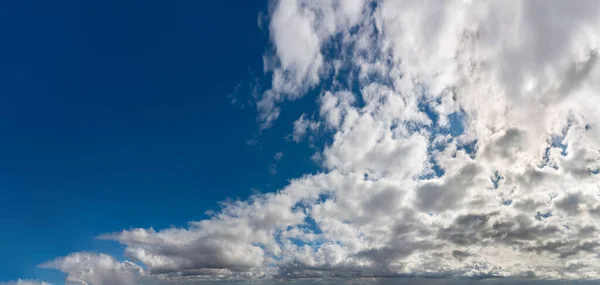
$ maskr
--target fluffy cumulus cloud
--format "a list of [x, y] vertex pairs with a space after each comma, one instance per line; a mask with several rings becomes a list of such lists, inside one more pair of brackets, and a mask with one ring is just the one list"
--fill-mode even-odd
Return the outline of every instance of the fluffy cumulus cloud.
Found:
[[67, 273], [66, 283], [71, 284], [79, 284], [83, 285], [94, 284], [136, 284], [144, 274], [144, 270], [139, 266], [129, 261], [119, 262], [109, 255], [84, 252], [77, 252], [40, 265], [40, 267], [57, 269]]
[[265, 68], [272, 77], [271, 88], [257, 99], [259, 118], [265, 128], [278, 118], [281, 103], [299, 98], [311, 90], [321, 90], [317, 110], [307, 110], [290, 129], [292, 139], [302, 144], [305, 137], [326, 142], [317, 154], [323, 171], [298, 178], [276, 193], [258, 194], [245, 201], [229, 201], [209, 219], [191, 222], [188, 227], [157, 230], [140, 228], [107, 234], [100, 237], [122, 243], [131, 262], [119, 262], [106, 255], [76, 253], [44, 265], [68, 272], [68, 281], [78, 284], [134, 284], [143, 278], [172, 281], [358, 277], [505, 277], [551, 279], [600, 279], [600, 110], [600, 69], [597, 65], [600, 42], [600, 1], [399, 1], [290, 0], [273, 3], [269, 19], [272, 50], [265, 55]]

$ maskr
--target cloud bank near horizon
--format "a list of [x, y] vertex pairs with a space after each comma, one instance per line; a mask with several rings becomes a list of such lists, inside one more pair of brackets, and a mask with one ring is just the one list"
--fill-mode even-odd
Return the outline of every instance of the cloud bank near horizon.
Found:
[[11, 282], [0, 282], [0, 285], [51, 285], [50, 283], [42, 282], [44, 281], [31, 280], [27, 280], [19, 279], [19, 280]]
[[190, 222], [187, 227], [162, 229], [138, 228], [100, 236], [123, 244], [128, 261], [121, 262], [106, 254], [77, 252], [42, 265], [68, 273], [67, 282], [78, 284], [145, 284], [176, 281], [201, 281], [294, 278], [374, 277], [505, 277], [551, 279], [600, 279], [600, 173], [600, 70], [596, 67], [600, 42], [600, 1], [440, 1], [292, 0], [273, 3], [268, 23], [273, 50], [265, 55], [265, 69], [272, 78], [271, 88], [257, 98], [256, 104], [262, 129], [267, 128], [279, 117], [282, 103], [296, 100], [311, 90], [320, 90], [317, 110], [304, 113], [289, 130], [294, 141], [319, 140], [328, 141], [316, 154], [323, 171], [296, 178], [277, 193], [256, 194], [244, 201], [229, 201], [209, 219]]

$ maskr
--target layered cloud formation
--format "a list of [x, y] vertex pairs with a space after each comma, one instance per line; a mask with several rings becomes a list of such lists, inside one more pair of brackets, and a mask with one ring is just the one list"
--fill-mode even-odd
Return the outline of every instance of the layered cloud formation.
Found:
[[281, 103], [303, 97], [309, 90], [320, 90], [317, 111], [307, 110], [290, 129], [292, 139], [300, 144], [308, 140], [325, 142], [315, 155], [322, 167], [322, 172], [294, 179], [277, 193], [258, 194], [245, 201], [230, 201], [209, 219], [191, 222], [184, 228], [125, 230], [100, 236], [126, 245], [125, 255], [134, 262], [120, 262], [104, 254], [77, 252], [42, 265], [68, 273], [67, 281], [77, 284], [128, 284], [194, 280], [234, 280], [314, 277], [519, 277], [549, 279], [600, 279], [600, 94], [600, 69], [596, 66], [600, 44], [600, 1], [435, 1], [291, 0], [274, 3], [269, 18], [272, 52], [265, 54], [265, 68], [272, 77], [271, 88], [256, 100], [262, 127], [267, 129], [282, 112]]

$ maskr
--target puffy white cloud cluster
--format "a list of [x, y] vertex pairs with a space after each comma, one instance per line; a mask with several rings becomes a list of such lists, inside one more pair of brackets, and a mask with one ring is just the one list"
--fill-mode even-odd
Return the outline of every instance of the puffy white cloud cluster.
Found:
[[137, 284], [140, 279], [144, 274], [144, 270], [137, 265], [129, 261], [119, 262], [109, 255], [84, 252], [77, 252], [40, 265], [40, 267], [57, 269], [67, 273], [66, 284], [97, 285], [120, 284]]
[[290, 130], [297, 143], [305, 137], [333, 136], [319, 153], [324, 172], [297, 178], [277, 193], [259, 194], [246, 201], [230, 201], [209, 219], [191, 223], [184, 228], [126, 230], [101, 237], [125, 244], [127, 257], [145, 266], [118, 262], [108, 256], [76, 253], [45, 265], [69, 273], [68, 281], [83, 284], [136, 284], [139, 277], [160, 280], [231, 280], [314, 277], [521, 277], [547, 279], [600, 279], [600, 93], [600, 72], [597, 61], [600, 38], [600, 2], [544, 0], [520, 1], [343, 1], [291, 0], [274, 3], [269, 23], [274, 52], [265, 57], [266, 69], [272, 72], [272, 87], [256, 103], [264, 127], [277, 118], [281, 101], [297, 99], [316, 86], [323, 89], [315, 116], [302, 115]]

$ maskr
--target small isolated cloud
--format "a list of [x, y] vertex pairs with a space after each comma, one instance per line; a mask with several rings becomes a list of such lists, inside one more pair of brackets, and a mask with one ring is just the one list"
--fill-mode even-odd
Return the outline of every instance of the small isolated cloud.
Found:
[[283, 157], [283, 152], [276, 152], [274, 156], [274, 160], [276, 161], [280, 161]]
[[273, 158], [274, 159], [274, 163], [268, 165], [268, 169], [270, 174], [273, 175], [277, 174], [278, 171], [277, 164], [283, 157], [283, 152], [276, 152]]
[[302, 114], [293, 124], [293, 131], [291, 135], [292, 140], [298, 143], [302, 141], [310, 132], [314, 132], [318, 130], [320, 123], [307, 119], [305, 114]]

